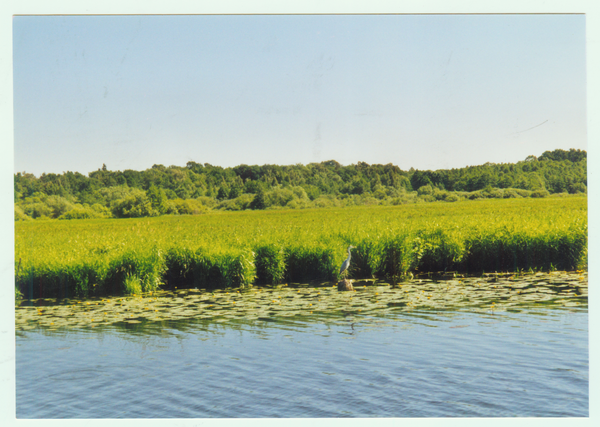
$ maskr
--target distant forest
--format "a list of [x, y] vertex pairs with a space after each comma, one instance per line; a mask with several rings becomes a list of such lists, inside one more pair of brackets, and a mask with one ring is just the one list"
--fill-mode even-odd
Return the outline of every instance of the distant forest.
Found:
[[287, 166], [270, 165], [256, 166], [241, 165], [231, 168], [188, 162], [185, 167], [156, 165], [144, 171], [111, 171], [105, 166], [85, 176], [77, 172], [43, 174], [39, 177], [26, 173], [16, 173], [14, 179], [15, 220], [53, 219], [116, 218], [154, 216], [169, 214], [199, 214], [212, 210], [227, 210], [338, 207], [354, 205], [392, 205], [427, 202], [449, 202], [487, 198], [547, 197], [552, 194], [587, 193], [587, 151], [573, 149], [545, 151], [540, 157], [531, 156], [515, 164], [493, 163], [450, 170], [424, 171], [411, 169], [405, 172], [395, 165], [371, 165], [362, 162], [344, 167], [333, 160], [305, 165], [300, 164]]

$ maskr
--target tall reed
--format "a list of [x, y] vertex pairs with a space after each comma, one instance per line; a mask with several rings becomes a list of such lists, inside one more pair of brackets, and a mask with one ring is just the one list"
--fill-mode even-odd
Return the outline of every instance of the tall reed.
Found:
[[317, 280], [331, 280], [335, 279], [337, 274], [336, 269], [337, 267], [334, 261], [335, 255], [332, 249], [320, 247], [298, 246], [292, 246], [285, 249], [286, 275], [286, 279], [291, 282], [301, 282]]
[[285, 252], [280, 246], [273, 244], [261, 245], [254, 250], [255, 256], [256, 278], [257, 283], [264, 284], [281, 284], [285, 278], [286, 266]]
[[34, 221], [15, 223], [15, 276], [17, 289], [26, 297], [65, 297], [148, 292], [161, 287], [194, 287], [205, 288], [298, 282], [336, 280], [349, 244], [354, 246], [348, 278], [379, 278], [393, 281], [414, 272], [459, 271], [471, 273], [551, 269], [569, 270], [587, 268], [587, 198], [559, 199], [512, 199], [383, 207], [225, 213], [217, 213], [198, 216], [167, 216], [155, 218], [108, 220]]

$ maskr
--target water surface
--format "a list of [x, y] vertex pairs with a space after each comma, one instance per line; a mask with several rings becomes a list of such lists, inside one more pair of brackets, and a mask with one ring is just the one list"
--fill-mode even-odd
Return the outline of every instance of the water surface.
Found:
[[[258, 316], [241, 316], [232, 309], [221, 308], [223, 315], [200, 316], [182, 315], [175, 320], [141, 320], [137, 313], [132, 320], [93, 325], [85, 308], [76, 317], [84, 317], [89, 323], [74, 322], [78, 327], [34, 325], [29, 312], [17, 321], [16, 364], [17, 418], [167, 418], [358, 417], [587, 417], [589, 413], [588, 388], [588, 326], [587, 305], [576, 292], [570, 299], [560, 295], [561, 303], [527, 302], [502, 306], [502, 299], [496, 305], [451, 307], [393, 305], [388, 299], [384, 307], [377, 308], [383, 292], [398, 292], [386, 298], [398, 298], [403, 289], [366, 288], [362, 297], [358, 290], [343, 310], [319, 309], [319, 298], [331, 291], [319, 288], [301, 289], [308, 294], [297, 304], [315, 304], [304, 308], [277, 312], [279, 302]], [[172, 298], [205, 298], [192, 292]], [[223, 293], [223, 298], [236, 298], [241, 305], [244, 296]], [[298, 294], [298, 289], [283, 289], [281, 295]], [[219, 298], [211, 293], [214, 308]], [[65, 310], [60, 304], [52, 309]]]

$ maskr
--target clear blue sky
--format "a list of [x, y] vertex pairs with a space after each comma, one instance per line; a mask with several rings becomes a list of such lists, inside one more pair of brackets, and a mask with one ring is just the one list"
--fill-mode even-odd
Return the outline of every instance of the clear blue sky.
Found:
[[14, 171], [31, 173], [77, 171], [86, 174], [105, 165], [112, 170], [143, 170], [155, 164], [184, 166], [188, 161], [224, 166], [309, 163], [333, 159], [345, 165], [358, 162], [395, 164], [404, 169], [445, 169], [492, 162], [515, 162], [550, 149], [586, 148], [586, 76], [585, 15], [325, 15], [243, 16], [16, 16], [13, 20], [14, 122]]

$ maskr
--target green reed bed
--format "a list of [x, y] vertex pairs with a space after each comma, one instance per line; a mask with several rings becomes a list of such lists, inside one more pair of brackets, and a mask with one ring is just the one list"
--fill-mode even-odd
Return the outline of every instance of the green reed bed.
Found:
[[294, 245], [286, 248], [285, 253], [286, 277], [289, 282], [305, 282], [317, 280], [334, 280], [339, 266], [336, 261], [335, 253], [333, 249], [322, 246], [311, 246], [307, 244], [303, 245]]
[[169, 287], [199, 287], [203, 288], [222, 287], [237, 287], [251, 284], [256, 277], [253, 253], [247, 249], [235, 249], [227, 251], [220, 251], [204, 247], [194, 250], [184, 247], [176, 246], [170, 248], [166, 254], [166, 265], [165, 284]]
[[159, 249], [142, 251], [128, 250], [113, 256], [104, 256], [60, 262], [56, 259], [34, 265], [23, 267], [17, 272], [16, 283], [19, 290], [25, 297], [35, 297], [49, 296], [68, 298], [77, 296], [84, 297], [103, 295], [136, 294], [157, 290], [161, 284], [166, 269], [164, 259], [161, 255]]
[[283, 248], [275, 244], [259, 245], [255, 250], [255, 254], [256, 282], [260, 284], [279, 284], [284, 281], [286, 272], [286, 258]]
[[319, 210], [217, 212], [199, 216], [167, 216], [155, 218], [98, 220], [42, 221], [15, 223], [15, 271], [17, 288], [26, 297], [54, 296], [59, 297], [129, 294], [152, 291], [160, 287], [199, 288], [232, 287], [262, 284], [335, 280], [349, 244], [355, 245], [348, 278], [376, 278], [393, 282], [411, 273], [446, 271], [458, 271], [476, 274], [481, 272], [536, 270], [574, 270], [587, 266], [587, 197], [578, 198], [512, 199], [383, 207], [365, 207]]

